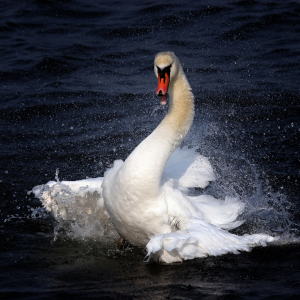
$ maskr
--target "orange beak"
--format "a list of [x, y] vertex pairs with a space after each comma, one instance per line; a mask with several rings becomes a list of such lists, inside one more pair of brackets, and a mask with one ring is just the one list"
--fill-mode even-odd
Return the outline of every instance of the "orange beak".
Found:
[[165, 72], [164, 77], [160, 77], [162, 76], [159, 74], [158, 75], [158, 86], [156, 92], [156, 94], [162, 96], [160, 95], [165, 95], [167, 93], [168, 89], [169, 81], [169, 76], [167, 72], [166, 74]]
[[163, 73], [164, 74], [158, 73], [158, 86], [156, 92], [157, 95], [161, 97], [160, 103], [162, 104], [160, 105], [165, 105], [167, 102], [167, 96], [168, 88], [170, 80], [170, 77], [168, 72], [167, 71]]

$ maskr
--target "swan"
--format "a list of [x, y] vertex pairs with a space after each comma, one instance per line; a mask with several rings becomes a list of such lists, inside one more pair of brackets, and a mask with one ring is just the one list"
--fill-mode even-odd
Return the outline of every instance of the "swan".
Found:
[[[204, 188], [215, 179], [214, 172], [207, 158], [197, 154], [195, 148], [179, 147], [191, 127], [194, 117], [194, 96], [177, 56], [172, 52], [160, 52], [155, 56], [154, 65], [154, 71], [158, 81], [157, 93], [163, 106], [167, 103], [167, 94], [169, 99], [169, 108], [166, 116], [151, 134], [138, 145], [124, 162], [120, 160], [115, 161], [113, 166], [105, 172], [104, 178], [93, 179], [71, 182], [50, 182], [45, 185], [36, 187], [32, 190], [36, 197], [40, 198], [45, 208], [57, 218], [70, 219], [75, 206], [77, 213], [84, 211], [94, 219], [104, 218], [109, 219], [120, 236], [134, 246], [146, 248], [148, 260], [152, 258], [157, 261], [167, 263], [180, 262], [184, 260], [211, 255], [215, 256], [227, 253], [239, 253], [239, 251], [250, 251], [251, 247], [275, 241], [278, 238], [263, 234], [257, 234], [238, 236], [227, 231], [242, 225], [243, 221], [236, 220], [243, 211], [245, 204], [235, 198], [227, 197], [223, 200], [207, 195], [189, 196], [189, 188], [198, 187]], [[63, 189], [66, 195], [76, 195], [71, 200], [56, 200]], [[98, 194], [98, 199], [88, 200], [83, 193]]]

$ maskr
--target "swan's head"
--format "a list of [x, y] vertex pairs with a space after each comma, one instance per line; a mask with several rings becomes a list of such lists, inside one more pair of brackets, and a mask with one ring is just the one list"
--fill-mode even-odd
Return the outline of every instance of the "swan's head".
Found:
[[161, 52], [156, 55], [154, 62], [154, 70], [155, 74], [158, 79], [158, 86], [156, 92], [157, 95], [161, 97], [160, 104], [165, 105], [167, 101], [167, 94], [170, 82], [177, 76], [178, 71], [180, 64], [178, 59], [174, 53], [172, 52]]

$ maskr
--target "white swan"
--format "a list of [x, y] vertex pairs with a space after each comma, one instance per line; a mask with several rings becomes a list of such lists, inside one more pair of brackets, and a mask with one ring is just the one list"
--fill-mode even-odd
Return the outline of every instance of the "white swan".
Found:
[[98, 219], [102, 216], [109, 217], [120, 235], [132, 245], [147, 247], [147, 257], [168, 263], [212, 255], [221, 255], [228, 252], [237, 253], [241, 250], [249, 251], [251, 246], [258, 245], [264, 245], [277, 239], [265, 234], [260, 234], [237, 236], [226, 231], [240, 225], [243, 221], [235, 221], [244, 208], [244, 204], [236, 199], [228, 197], [224, 200], [218, 200], [211, 196], [204, 195], [193, 197], [188, 195], [187, 187], [205, 187], [214, 177], [214, 173], [207, 159], [195, 153], [195, 149], [177, 148], [185, 137], [193, 121], [194, 115], [194, 98], [178, 58], [171, 52], [161, 52], [156, 55], [154, 63], [154, 70], [158, 80], [158, 87], [156, 92], [161, 98], [161, 104], [165, 105], [169, 93], [169, 112], [158, 126], [130, 155], [123, 164], [122, 160], [115, 161], [114, 166], [105, 173], [104, 178], [73, 182], [63, 182], [78, 198], [78, 193], [96, 192], [100, 195], [97, 203], [82, 197], [71, 201], [65, 200], [58, 203], [57, 198], [58, 192], [54, 193], [56, 184], [52, 181], [45, 186], [38, 186], [33, 189], [34, 194], [41, 199], [46, 209], [51, 212], [57, 217], [60, 208], [59, 216], [65, 219], [69, 218], [71, 207], [76, 207], [76, 213], [83, 211]]

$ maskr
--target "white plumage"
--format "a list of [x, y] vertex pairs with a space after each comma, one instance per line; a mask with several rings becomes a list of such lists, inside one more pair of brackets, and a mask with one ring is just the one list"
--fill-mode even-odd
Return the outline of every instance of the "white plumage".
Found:
[[[265, 234], [260, 234], [237, 236], [226, 231], [240, 226], [243, 221], [237, 221], [237, 217], [243, 212], [244, 204], [235, 198], [227, 197], [223, 201], [208, 195], [190, 196], [188, 188], [197, 187], [205, 188], [215, 177], [213, 170], [207, 158], [196, 153], [196, 148], [178, 148], [189, 129], [192, 123], [194, 115], [194, 106], [193, 95], [177, 57], [171, 52], [158, 53], [155, 59], [154, 66], [155, 73], [159, 80], [159, 86], [156, 93], [162, 97], [161, 103], [165, 104], [167, 90], [170, 96], [169, 111], [165, 118], [151, 134], [136, 148], [124, 162], [120, 160], [114, 162], [113, 167], [106, 172], [103, 178], [71, 182], [49, 183], [47, 188], [39, 186], [33, 189], [34, 194], [41, 199], [46, 209], [52, 212], [55, 217], [59, 216], [65, 219], [69, 219], [74, 216], [74, 212], [84, 211], [97, 221], [103, 218], [110, 219], [120, 235], [132, 245], [146, 247], [148, 257], [168, 263], [212, 255], [221, 255], [229, 252], [248, 251], [255, 245], [264, 245], [277, 239]], [[61, 193], [62, 187], [70, 194], [76, 196], [62, 198], [57, 196]]]

